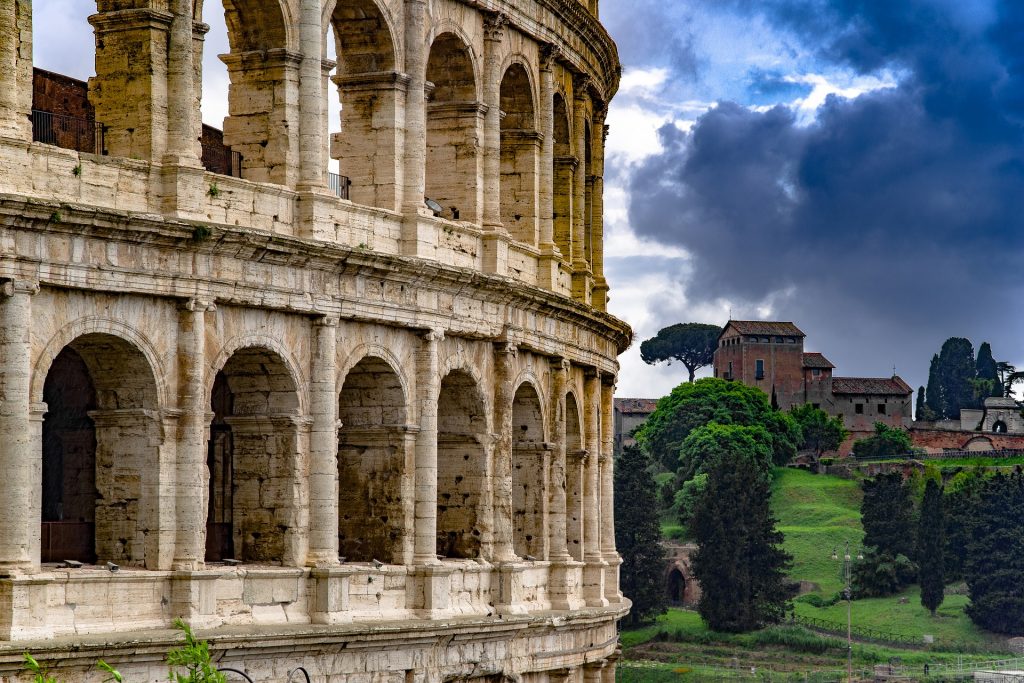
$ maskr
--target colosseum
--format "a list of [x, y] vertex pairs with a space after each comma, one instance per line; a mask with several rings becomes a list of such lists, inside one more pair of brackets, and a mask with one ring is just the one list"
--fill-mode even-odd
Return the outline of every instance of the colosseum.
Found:
[[[33, 68], [33, 43], [49, 39], [42, 27], [32, 28], [32, 0], [0, 0], [0, 595], [0, 681], [24, 681], [20, 655], [29, 649], [63, 681], [102, 681], [93, 663], [103, 657], [133, 682], [167, 680], [163, 655], [178, 639], [171, 622], [181, 616], [210, 641], [219, 668], [241, 670], [258, 683], [284, 681], [300, 665], [317, 682], [614, 681], [618, 622], [630, 607], [619, 588], [613, 514], [613, 393], [620, 354], [632, 339], [628, 326], [606, 313], [602, 213], [605, 114], [622, 69], [592, 0], [224, 0], [230, 86], [223, 130], [201, 124], [202, 53], [207, 32], [201, 0], [98, 0], [89, 21], [95, 36], [95, 75], [86, 84]], [[328, 134], [327, 98], [341, 98], [341, 133]]]

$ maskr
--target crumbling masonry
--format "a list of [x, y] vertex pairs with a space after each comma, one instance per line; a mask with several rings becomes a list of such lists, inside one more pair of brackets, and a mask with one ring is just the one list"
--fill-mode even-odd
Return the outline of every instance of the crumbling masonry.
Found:
[[[90, 21], [96, 37], [95, 75], [79, 108], [98, 122], [79, 152], [55, 133], [56, 118], [33, 111], [32, 43], [48, 37], [33, 29], [31, 0], [0, 0], [0, 681], [16, 681], [24, 640], [66, 680], [91, 681], [88, 670], [100, 655], [133, 680], [163, 680], [172, 619], [183, 616], [211, 640], [222, 666], [244, 669], [259, 681], [282, 680], [300, 664], [318, 681], [614, 681], [617, 622], [629, 608], [619, 589], [612, 506], [612, 397], [619, 355], [631, 341], [628, 326], [605, 313], [602, 228], [604, 115], [620, 77], [616, 49], [597, 19], [597, 0], [225, 0], [231, 81], [222, 141], [235, 160], [204, 168], [200, 151], [201, 61], [206, 27], [199, 0], [100, 0]], [[326, 97], [342, 101], [342, 133], [327, 136]], [[327, 157], [337, 158], [349, 197], [328, 185]], [[327, 39], [335, 42], [338, 66], [325, 59]]]

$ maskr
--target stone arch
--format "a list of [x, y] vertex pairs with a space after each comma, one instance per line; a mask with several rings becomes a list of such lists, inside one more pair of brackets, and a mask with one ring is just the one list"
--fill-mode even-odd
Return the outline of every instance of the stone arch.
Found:
[[404, 98], [408, 77], [400, 72], [395, 38], [397, 34], [389, 11], [377, 0], [337, 0], [328, 19], [338, 61], [337, 73], [331, 79], [337, 87], [341, 106], [340, 132], [331, 136], [331, 157], [338, 160], [340, 174], [353, 202], [396, 211], [400, 202], [398, 181], [401, 161], [398, 152], [402, 132], [398, 114]]
[[444, 207], [446, 217], [457, 218], [479, 224], [482, 220], [482, 185], [479, 181], [483, 163], [481, 145], [486, 108], [479, 102], [478, 70], [470, 42], [463, 37], [460, 30], [449, 28], [435, 37], [431, 44], [427, 61], [426, 80], [430, 83], [427, 107], [426, 158], [426, 195]]
[[212, 393], [217, 374], [235, 353], [246, 348], [262, 348], [274, 354], [284, 365], [291, 380], [297, 388], [296, 393], [299, 402], [294, 414], [303, 415], [308, 413], [307, 405], [308, 399], [306, 392], [300, 388], [308, 386], [308, 382], [304, 374], [301, 370], [302, 366], [289, 348], [284, 345], [280, 339], [262, 334], [245, 334], [230, 339], [223, 343], [220, 349], [208, 366], [206, 380], [206, 391], [208, 395]]
[[408, 429], [408, 400], [401, 376], [395, 364], [378, 355], [367, 353], [347, 370], [339, 395], [339, 428], [338, 456], [339, 478], [339, 553], [349, 561], [366, 562], [376, 560], [386, 563], [401, 563], [411, 539], [406, 533], [413, 527], [412, 510], [412, 467], [414, 451], [414, 433]]
[[573, 153], [571, 141], [571, 119], [566, 101], [562, 92], [556, 92], [553, 96], [553, 137], [554, 149], [552, 161], [553, 197], [553, 227], [555, 242], [566, 262], [571, 262], [574, 256], [572, 249], [573, 240], [572, 229], [573, 201], [573, 178], [580, 161]]
[[500, 84], [501, 122], [501, 169], [500, 198], [502, 223], [517, 240], [536, 246], [538, 242], [539, 192], [539, 169], [541, 137], [536, 128], [535, 90], [531, 73], [525, 61], [517, 58], [506, 68]]
[[489, 533], [489, 520], [484, 507], [484, 493], [487, 488], [488, 463], [492, 446], [485, 398], [478, 380], [467, 369], [457, 368], [446, 372], [441, 380], [437, 408], [438, 441], [437, 450], [437, 553], [443, 557], [474, 559], [479, 558], [485, 533]]
[[566, 491], [567, 545], [570, 553], [575, 560], [582, 561], [583, 557], [584, 474], [583, 473], [586, 454], [584, 447], [582, 413], [579, 402], [574, 391], [566, 393]]
[[992, 441], [990, 438], [983, 436], [977, 436], [968, 440], [963, 446], [963, 450], [972, 451], [990, 451], [995, 449]]
[[669, 571], [666, 577], [666, 595], [669, 605], [674, 606], [683, 606], [686, 597], [687, 579], [682, 569], [678, 566], [672, 566]]
[[41, 527], [41, 562], [69, 559], [84, 561], [100, 560], [156, 568], [158, 539], [149, 532], [159, 528], [154, 497], [143, 497], [143, 491], [157, 491], [159, 486], [161, 428], [159, 395], [154, 368], [140, 348], [123, 338], [104, 332], [86, 332], [62, 346], [46, 367], [41, 394], [48, 407], [42, 426]]
[[550, 446], [546, 443], [545, 416], [544, 404], [536, 385], [529, 381], [525, 381], [518, 385], [513, 399], [512, 412], [512, 495], [513, 547], [516, 554], [522, 557], [530, 556], [539, 559], [547, 559], [547, 516]]
[[248, 562], [292, 564], [298, 559], [298, 525], [305, 502], [300, 477], [305, 425], [302, 419], [297, 377], [284, 357], [266, 345], [240, 344], [219, 365], [210, 393], [213, 418], [210, 429], [208, 457], [210, 495], [208, 508], [207, 561], [215, 561], [226, 556]]
[[1008, 430], [1007, 423], [1001, 419], [997, 419], [993, 424], [992, 429], [993, 433], [1006, 433]]
[[281, 0], [222, 0], [230, 52], [220, 57], [227, 67], [229, 80], [228, 97], [228, 115], [223, 124], [223, 145], [231, 152], [241, 156], [230, 164], [240, 166], [237, 172], [244, 179], [294, 186], [298, 173], [298, 136], [289, 133], [298, 129], [299, 108], [298, 87], [301, 56], [298, 52], [297, 23], [288, 3]]

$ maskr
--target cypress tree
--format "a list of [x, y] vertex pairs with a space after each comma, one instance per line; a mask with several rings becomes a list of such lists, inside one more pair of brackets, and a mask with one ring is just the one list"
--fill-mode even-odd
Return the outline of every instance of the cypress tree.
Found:
[[920, 385], [917, 394], [915, 409], [915, 417], [918, 421], [922, 419], [926, 408], [925, 397], [925, 387]]
[[970, 341], [965, 338], [952, 337], [946, 340], [939, 353], [938, 370], [942, 398], [940, 416], [949, 419], [959, 418], [961, 408], [970, 408], [979, 407], [974, 396], [975, 360], [973, 347]]
[[985, 393], [989, 396], [1002, 396], [1002, 383], [999, 378], [998, 367], [997, 363], [992, 355], [990, 344], [984, 341], [979, 347], [976, 362], [976, 378], [985, 382], [989, 390]]
[[929, 373], [926, 391], [926, 407], [937, 417], [942, 415], [942, 384], [940, 380], [939, 365], [939, 358], [938, 354], [934, 354], [930, 364]]
[[[790, 595], [785, 573], [793, 559], [780, 548], [784, 537], [775, 528], [775, 520], [770, 511], [770, 473], [760, 464], [769, 453], [768, 446], [754, 442], [749, 433], [750, 428], [727, 426], [718, 430], [719, 443], [714, 456], [708, 458], [708, 480], [705, 492], [698, 502], [692, 518], [692, 529], [699, 547], [693, 558], [692, 569], [702, 588], [698, 611], [711, 629], [729, 632], [745, 632], [782, 620]], [[757, 458], [750, 455], [750, 449], [766, 451]]]
[[942, 489], [934, 479], [929, 479], [926, 484], [920, 515], [917, 538], [917, 556], [919, 560], [920, 603], [934, 616], [937, 608], [942, 604], [944, 597], [945, 575], [945, 564], [944, 560], [945, 542], [944, 534], [945, 524]]
[[856, 595], [864, 597], [889, 595], [897, 592], [917, 578], [917, 567], [913, 564], [915, 532], [913, 521], [913, 508], [909, 488], [903, 484], [902, 477], [899, 473], [879, 475], [863, 483], [864, 495], [861, 508], [864, 537], [864, 559], [853, 567], [853, 581]]
[[1024, 473], [1019, 468], [1011, 475], [998, 474], [986, 481], [982, 488], [975, 510], [972, 539], [965, 563], [965, 574], [971, 602], [965, 611], [974, 623], [982, 628], [999, 633], [1018, 635], [1024, 631]]
[[667, 600], [663, 581], [665, 554], [662, 546], [658, 513], [656, 484], [649, 470], [650, 460], [638, 446], [627, 446], [616, 462], [614, 471], [615, 501], [615, 541], [623, 559], [620, 573], [622, 592], [634, 602], [628, 619], [635, 625], [664, 612]]

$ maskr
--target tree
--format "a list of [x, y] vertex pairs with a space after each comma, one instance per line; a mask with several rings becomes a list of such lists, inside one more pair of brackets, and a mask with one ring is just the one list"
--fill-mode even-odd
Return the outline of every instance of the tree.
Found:
[[988, 390], [981, 398], [983, 403], [984, 398], [988, 396], [997, 396], [1001, 397], [1003, 394], [1003, 388], [998, 369], [998, 364], [993, 357], [990, 344], [987, 342], [983, 342], [978, 349], [978, 353], [975, 365], [976, 371], [975, 375], [978, 382], [983, 384]]
[[681, 323], [661, 329], [656, 336], [642, 342], [640, 347], [641, 357], [645, 363], [653, 365], [663, 361], [669, 364], [674, 360], [682, 362], [689, 372], [689, 382], [693, 382], [696, 370], [712, 364], [714, 354], [722, 328], [716, 325], [697, 323]]
[[775, 464], [784, 464], [794, 457], [801, 438], [799, 427], [789, 415], [771, 409], [766, 396], [761, 390], [738, 383], [714, 378], [704, 378], [691, 383], [681, 383], [667, 396], [658, 401], [657, 407], [635, 434], [636, 440], [647, 453], [668, 469], [675, 471], [680, 465], [679, 453], [681, 444], [693, 430], [711, 422], [748, 426], [763, 425], [771, 437], [772, 459]]
[[750, 446], [749, 428], [719, 425], [716, 433], [716, 456], [707, 458], [707, 486], [694, 511], [692, 526], [698, 549], [692, 560], [693, 571], [703, 590], [697, 609], [712, 630], [731, 632], [746, 632], [782, 620], [792, 592], [786, 582], [786, 570], [790, 567], [792, 558], [780, 548], [784, 537], [775, 528], [775, 521], [770, 511], [770, 475], [746, 449]]
[[976, 400], [973, 381], [976, 376], [976, 364], [972, 343], [966, 338], [951, 337], [944, 342], [939, 354], [933, 358], [927, 391], [927, 403], [941, 418], [950, 419], [959, 418], [961, 408], [971, 408], [980, 407]]
[[925, 396], [926, 391], [924, 386], [920, 386], [918, 390], [915, 411], [915, 419], [923, 421], [933, 421], [937, 419], [937, 415], [927, 404]]
[[926, 391], [926, 406], [929, 410], [933, 419], [939, 419], [942, 414], [943, 407], [942, 396], [942, 384], [940, 379], [939, 358], [939, 354], [934, 354], [930, 363], [928, 380]]
[[996, 474], [984, 483], [975, 510], [973, 537], [965, 563], [965, 574], [971, 602], [965, 610], [974, 623], [982, 628], [999, 633], [1018, 635], [1024, 632], [1024, 474], [1019, 468], [1011, 474]]
[[913, 564], [915, 529], [913, 521], [913, 505], [909, 490], [899, 473], [879, 475], [863, 482], [864, 495], [861, 506], [862, 522], [864, 530], [864, 558], [854, 566], [853, 579], [856, 594], [861, 597], [889, 595], [898, 591], [913, 581], [917, 575], [917, 569]]
[[621, 570], [621, 590], [634, 602], [629, 619], [635, 625], [664, 612], [666, 600], [663, 583], [664, 557], [657, 506], [651, 504], [657, 493], [656, 484], [650, 473], [648, 457], [637, 446], [627, 446], [616, 463], [614, 471], [615, 501], [615, 541], [623, 559]]
[[974, 513], [980, 499], [981, 492], [988, 475], [982, 467], [959, 472], [946, 482], [944, 501], [946, 550], [945, 555], [945, 571], [947, 580], [955, 580], [963, 577], [964, 565], [968, 552], [968, 548], [973, 539]]
[[944, 560], [945, 548], [945, 524], [942, 489], [935, 479], [929, 478], [925, 486], [924, 498], [922, 502], [917, 535], [917, 553], [919, 568], [920, 599], [922, 605], [934, 616], [937, 608], [942, 604], [944, 598], [945, 576], [945, 564]]
[[711, 422], [692, 431], [681, 445], [679, 452], [679, 477], [685, 481], [689, 480], [712, 469], [730, 451], [737, 450], [745, 453], [750, 463], [764, 473], [770, 472], [773, 464], [772, 438], [763, 425], [727, 425]]
[[825, 451], [836, 451], [849, 434], [844, 425], [842, 415], [830, 418], [824, 411], [809, 404], [791, 407], [789, 413], [799, 426], [803, 437], [799, 449], [814, 451], [815, 459], [819, 459]]
[[856, 457], [866, 459], [910, 453], [915, 452], [910, 435], [903, 429], [889, 426], [881, 422], [874, 422], [875, 432], [872, 436], [856, 440], [853, 445], [852, 450]]

